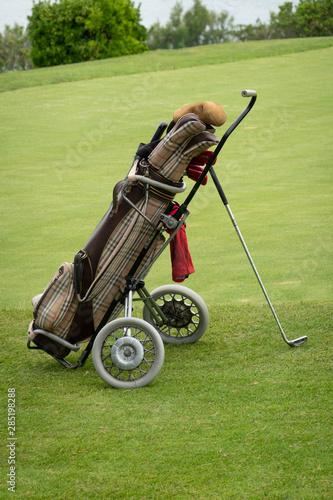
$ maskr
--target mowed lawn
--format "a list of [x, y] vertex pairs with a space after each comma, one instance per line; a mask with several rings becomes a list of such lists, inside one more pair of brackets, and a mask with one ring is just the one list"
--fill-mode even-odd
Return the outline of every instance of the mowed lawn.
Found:
[[[150, 72], [91, 78], [91, 64], [80, 65], [81, 80], [76, 66], [62, 69], [76, 74], [76, 81], [42, 84], [0, 93], [1, 243], [1, 314], [3, 422], [7, 421], [7, 388], [16, 389], [16, 495], [20, 498], [104, 498], [125, 499], [316, 499], [329, 498], [332, 490], [332, 387], [330, 365], [332, 354], [332, 174], [331, 143], [332, 113], [332, 47], [294, 52], [292, 40], [287, 54], [269, 53], [250, 59], [242, 51], [250, 51], [250, 44], [237, 44], [239, 54], [234, 62], [217, 57], [208, 64], [172, 69], [171, 52], [166, 66]], [[216, 132], [219, 138], [249, 102], [240, 95], [244, 88], [256, 89], [258, 96], [256, 106], [226, 142], [215, 168], [240, 228], [289, 339], [307, 334], [308, 343], [292, 350], [283, 341], [231, 223], [210, 178], [191, 203], [187, 234], [196, 272], [184, 283], [201, 295], [208, 305], [211, 320], [206, 335], [196, 344], [181, 347], [165, 346], [166, 356], [163, 369], [151, 385], [136, 391], [116, 391], [105, 384], [96, 374], [91, 359], [79, 370], [67, 371], [45, 354], [26, 350], [26, 330], [31, 317], [30, 298], [42, 291], [63, 261], [71, 262], [76, 252], [82, 248], [109, 205], [114, 184], [126, 176], [139, 142], [148, 142], [160, 120], [171, 120], [173, 111], [186, 102], [217, 101], [227, 110], [228, 123]], [[146, 282], [149, 290], [172, 281], [168, 249], [150, 272]], [[1, 491], [7, 497], [8, 452], [2, 444]], [[43, 70], [33, 70], [30, 78], [43, 81]], [[9, 429], [4, 425], [2, 443], [6, 443]], [[182, 56], [178, 51], [174, 54], [176, 68]]]

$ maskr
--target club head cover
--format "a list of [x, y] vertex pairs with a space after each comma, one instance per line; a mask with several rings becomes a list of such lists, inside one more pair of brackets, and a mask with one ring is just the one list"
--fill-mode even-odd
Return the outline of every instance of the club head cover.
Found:
[[[202, 166], [194, 165], [190, 164], [187, 168], [186, 170], [188, 177], [196, 182], [199, 178], [204, 169], [203, 168]], [[207, 174], [202, 181], [201, 183], [202, 185], [206, 185], [207, 183]]]
[[189, 114], [181, 118], [159, 143], [150, 154], [148, 157], [149, 162], [156, 168], [161, 168], [175, 153], [179, 154], [194, 136], [205, 130], [205, 124], [194, 114]]
[[178, 120], [176, 124], [168, 134], [162, 139], [154, 150], [149, 154], [148, 159], [149, 163], [165, 178], [174, 182], [178, 182], [183, 175], [192, 158], [199, 155], [214, 145], [218, 144], [218, 140], [216, 136], [211, 133], [206, 131], [206, 125], [199, 119], [197, 115], [193, 114], [187, 114]]
[[[213, 154], [213, 151], [206, 150], [206, 151], [198, 156], [192, 158], [191, 163], [191, 165], [196, 165], [203, 166], [207, 164]], [[217, 160], [217, 159], [216, 157], [212, 164], [214, 166]]]
[[224, 110], [220, 105], [214, 102], [201, 102], [199, 103], [191, 104], [187, 103], [180, 108], [175, 111], [173, 115], [173, 119], [176, 123], [180, 118], [189, 113], [193, 113], [197, 115], [205, 124], [209, 124], [215, 127], [218, 127], [222, 125], [226, 122], [227, 118], [226, 112]]

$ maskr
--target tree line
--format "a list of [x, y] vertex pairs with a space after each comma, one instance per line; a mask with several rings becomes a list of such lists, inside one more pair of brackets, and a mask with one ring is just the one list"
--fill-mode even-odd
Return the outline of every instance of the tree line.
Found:
[[292, 2], [286, 2], [279, 7], [279, 13], [270, 12], [270, 19], [268, 23], [263, 23], [258, 19], [255, 24], [241, 25], [235, 25], [233, 17], [229, 15], [228, 11], [222, 10], [219, 14], [205, 7], [200, 0], [194, 0], [192, 8], [184, 12], [181, 2], [177, 1], [165, 26], [161, 26], [159, 22], [155, 23], [149, 30], [147, 43], [150, 49], [174, 49], [207, 44], [272, 39], [325, 36], [333, 36], [333, 0], [300, 0], [298, 5], [294, 8]]
[[269, 23], [263, 23], [258, 19], [255, 24], [235, 25], [233, 17], [225, 10], [218, 12], [209, 9], [199, 0], [194, 0], [191, 8], [184, 12], [181, 1], [177, 1], [171, 11], [169, 20], [163, 27], [158, 21], [148, 30], [141, 24], [140, 6], [136, 8], [131, 0], [61, 0], [51, 3], [51, 0], [41, 0], [34, 4], [27, 29], [16, 25], [12, 28], [5, 26], [4, 34], [0, 33], [0, 71], [26, 69], [72, 63], [140, 53], [147, 50], [166, 49], [175, 49], [201, 45], [269, 39], [326, 36], [333, 36], [333, 0], [300, 0], [295, 8], [292, 2], [286, 2], [281, 5], [278, 13], [271, 12]]

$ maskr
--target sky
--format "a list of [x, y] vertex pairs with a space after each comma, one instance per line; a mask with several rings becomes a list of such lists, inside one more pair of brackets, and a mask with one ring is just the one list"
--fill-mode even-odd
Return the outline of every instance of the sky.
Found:
[[[263, 22], [269, 21], [270, 12], [279, 12], [278, 6], [284, 4], [286, 0], [202, 0], [202, 3], [210, 10], [217, 12], [221, 12], [221, 10], [226, 10], [235, 18], [235, 24], [247, 24], [254, 23], [258, 18]], [[27, 16], [31, 14], [31, 10], [33, 5], [33, 0], [0, 0], [0, 30], [2, 33], [6, 24], [13, 26], [16, 22], [21, 26], [27, 27]], [[161, 25], [165, 25], [169, 18], [171, 9], [175, 4], [177, 0], [132, 0], [137, 7], [140, 3], [141, 20], [142, 24], [148, 28], [158, 20]], [[194, 0], [180, 0], [185, 11], [192, 7]], [[294, 5], [299, 3], [294, 1]]]

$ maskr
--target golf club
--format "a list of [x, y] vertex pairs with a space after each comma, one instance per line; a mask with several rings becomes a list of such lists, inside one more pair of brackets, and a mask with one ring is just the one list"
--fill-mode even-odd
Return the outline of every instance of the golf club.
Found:
[[[300, 346], [307, 341], [307, 336], [303, 336], [292, 340], [288, 340], [282, 327], [272, 304], [261, 279], [252, 258], [242, 235], [234, 217], [228, 203], [227, 199], [213, 167], [214, 166], [210, 166], [209, 171], [222, 201], [225, 206], [234, 227], [243, 247], [254, 272], [264, 294], [268, 304], [275, 319], [284, 340], [290, 347]], [[252, 107], [255, 101], [257, 95], [256, 91], [250, 90], [245, 90], [241, 93], [243, 97], [251, 97]], [[239, 116], [243, 118], [247, 113], [243, 114]], [[250, 111], [249, 106], [245, 111]], [[239, 119], [234, 123], [240, 123]], [[229, 128], [233, 130], [233, 125]]]

